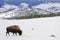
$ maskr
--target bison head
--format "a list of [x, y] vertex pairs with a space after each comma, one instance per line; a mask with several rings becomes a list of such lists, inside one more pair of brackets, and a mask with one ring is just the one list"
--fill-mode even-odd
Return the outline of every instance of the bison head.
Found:
[[22, 35], [22, 30], [20, 30], [18, 31], [19, 35]]

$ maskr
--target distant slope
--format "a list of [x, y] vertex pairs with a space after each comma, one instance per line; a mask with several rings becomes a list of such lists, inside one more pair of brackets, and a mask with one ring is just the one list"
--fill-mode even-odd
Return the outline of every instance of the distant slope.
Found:
[[33, 18], [46, 17], [59, 16], [60, 16], [60, 3], [49, 3], [41, 4], [34, 6], [33, 5], [30, 9], [29, 4], [25, 3], [21, 3], [20, 6], [13, 5], [7, 4], [3, 5], [1, 9], [0, 7], [0, 18], [7, 19], [24, 19]]

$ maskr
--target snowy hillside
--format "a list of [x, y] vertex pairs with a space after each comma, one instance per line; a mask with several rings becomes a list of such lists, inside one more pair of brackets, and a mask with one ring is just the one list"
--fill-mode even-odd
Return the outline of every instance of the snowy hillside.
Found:
[[[1, 9], [0, 14], [0, 18], [10, 18], [20, 16], [27, 16], [39, 14], [37, 15], [42, 14], [44, 13], [45, 14], [50, 14], [44, 10], [35, 8], [29, 8], [28, 5], [29, 4], [23, 3], [22, 2], [20, 6], [8, 5], [4, 5]], [[2, 8], [3, 8], [3, 9], [2, 10]], [[5, 9], [7, 10], [4, 10]]]
[[[0, 25], [1, 23], [0, 28], [0, 40], [60, 40], [60, 15], [59, 17], [55, 17], [47, 18], [40, 18], [32, 19], [18, 20], [4, 20], [0, 19]], [[19, 36], [14, 35], [14, 37], [12, 33], [11, 32], [9, 37], [9, 34], [7, 37], [6, 34], [6, 27], [12, 25], [19, 25], [20, 27], [23, 32], [22, 36], [17, 35]], [[56, 36], [54, 37], [50, 37], [52, 34]]]
[[32, 16], [36, 15], [47, 14], [53, 14], [51, 13], [58, 14], [59, 13], [60, 15], [60, 3], [46, 3], [33, 6], [32, 6], [30, 9], [29, 4], [23, 3], [22, 2], [19, 6], [7, 4], [3, 5], [0, 9], [1, 10], [0, 13], [0, 18], [7, 18], [18, 17], [25, 16], [29, 16], [34, 15]]
[[34, 8], [38, 8], [42, 9], [55, 13], [59, 11], [60, 13], [60, 3], [43, 3], [45, 4], [36, 5], [38, 6], [33, 6]]

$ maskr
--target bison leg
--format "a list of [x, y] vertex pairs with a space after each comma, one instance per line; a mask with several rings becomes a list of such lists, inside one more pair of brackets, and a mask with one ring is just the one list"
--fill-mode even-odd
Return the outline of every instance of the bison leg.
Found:
[[7, 33], [6, 31], [6, 35], [7, 37]]
[[8, 35], [10, 36], [9, 32]]
[[14, 37], [14, 33], [13, 31], [13, 35]]
[[15, 33], [16, 35], [17, 37], [17, 33]]
[[9, 36], [10, 35], [8, 31], [6, 33], [6, 37], [8, 33]]

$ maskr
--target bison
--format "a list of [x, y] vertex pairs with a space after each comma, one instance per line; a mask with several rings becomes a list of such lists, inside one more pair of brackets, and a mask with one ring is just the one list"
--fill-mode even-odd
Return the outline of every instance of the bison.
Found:
[[19, 27], [18, 25], [11, 25], [13, 26], [8, 26], [6, 29], [6, 37], [8, 33], [8, 35], [10, 35], [9, 32], [13, 33], [13, 35], [16, 34], [16, 36], [18, 32], [19, 35], [22, 35], [22, 31]]

